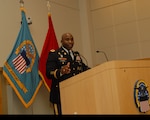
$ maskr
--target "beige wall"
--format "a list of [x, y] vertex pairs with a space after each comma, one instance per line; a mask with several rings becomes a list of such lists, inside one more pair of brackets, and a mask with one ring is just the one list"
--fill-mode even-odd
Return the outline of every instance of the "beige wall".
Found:
[[[96, 52], [96, 50], [101, 50], [106, 52], [108, 56], [109, 60], [121, 60], [134, 59], [145, 58], [150, 57], [150, 52], [149, 54], [150, 49], [149, 44], [150, 46], [150, 11], [150, 0], [90, 0], [91, 10], [91, 16], [93, 27], [92, 25], [93, 39], [93, 48], [94, 46]], [[92, 60], [94, 60], [94, 64], [100, 64], [104, 62], [105, 61], [105, 57], [101, 54], [94, 54], [97, 56]]]

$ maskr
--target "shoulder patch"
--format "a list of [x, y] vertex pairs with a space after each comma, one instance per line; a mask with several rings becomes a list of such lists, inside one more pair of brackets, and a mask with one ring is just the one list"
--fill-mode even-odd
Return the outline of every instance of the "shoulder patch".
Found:
[[51, 49], [50, 52], [55, 52], [55, 50], [53, 49]]

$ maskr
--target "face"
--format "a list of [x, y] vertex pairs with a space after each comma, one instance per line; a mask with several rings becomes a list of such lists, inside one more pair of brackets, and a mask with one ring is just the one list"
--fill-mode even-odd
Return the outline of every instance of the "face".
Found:
[[72, 34], [68, 33], [66, 33], [62, 35], [62, 41], [61, 39], [62, 46], [69, 50], [71, 50], [72, 49], [74, 44], [74, 40]]

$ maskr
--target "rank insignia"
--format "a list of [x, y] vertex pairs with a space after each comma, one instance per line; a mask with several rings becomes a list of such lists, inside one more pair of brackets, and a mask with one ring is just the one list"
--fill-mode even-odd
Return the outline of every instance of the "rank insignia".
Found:
[[61, 62], [65, 62], [67, 59], [68, 58], [61, 57], [59, 58], [58, 58]]
[[149, 93], [148, 88], [146, 84], [143, 80], [137, 80], [134, 87], [134, 99], [136, 106], [139, 110], [139, 112], [143, 112], [144, 113], [148, 111], [149, 111], [150, 108], [149, 103]]

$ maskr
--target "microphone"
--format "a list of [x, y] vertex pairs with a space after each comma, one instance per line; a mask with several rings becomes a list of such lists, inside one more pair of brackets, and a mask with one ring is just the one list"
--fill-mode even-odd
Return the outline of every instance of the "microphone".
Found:
[[99, 53], [103, 53], [107, 61], [108, 61], [108, 58], [105, 52], [103, 51], [96, 50], [98, 51], [95, 52]]
[[86, 59], [83, 55], [79, 54], [79, 52], [77, 51], [73, 52], [79, 55], [79, 56], [85, 60], [87, 67], [88, 65], [88, 63]]

